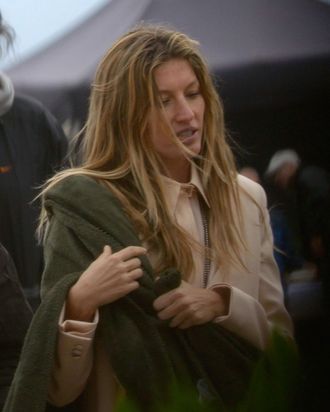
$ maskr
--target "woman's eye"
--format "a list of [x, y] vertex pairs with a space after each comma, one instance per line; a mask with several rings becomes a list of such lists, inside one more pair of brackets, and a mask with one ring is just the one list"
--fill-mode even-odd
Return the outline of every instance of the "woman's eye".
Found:
[[200, 95], [200, 91], [194, 91], [187, 93], [187, 96], [191, 98], [192, 98], [196, 97]]
[[167, 98], [165, 99], [161, 99], [161, 101], [164, 106], [168, 104], [170, 101], [171, 100]]

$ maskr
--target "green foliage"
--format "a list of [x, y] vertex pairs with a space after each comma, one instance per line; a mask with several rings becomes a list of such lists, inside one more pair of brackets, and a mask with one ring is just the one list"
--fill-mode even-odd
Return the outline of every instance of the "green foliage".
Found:
[[243, 402], [239, 406], [235, 412], [289, 412], [293, 410], [294, 403], [297, 395], [300, 378], [300, 370], [298, 353], [295, 344], [275, 331], [272, 337], [271, 343], [256, 366], [250, 384], [249, 388]]
[[179, 387], [177, 385], [173, 385], [170, 391], [171, 395], [169, 401], [165, 404], [159, 405], [155, 407], [150, 410], [150, 406], [142, 409], [140, 409], [129, 400], [127, 398], [123, 398], [119, 403], [117, 409], [116, 407], [116, 412], [145, 412], [147, 409], [151, 412], [183, 412], [181, 411], [190, 412], [219, 412], [219, 410], [214, 408], [209, 404], [204, 403], [199, 401], [196, 397], [196, 393], [188, 389], [183, 385]]
[[129, 399], [125, 398], [124, 398], [119, 401], [117, 406], [115, 410], [115, 412], [140, 412], [140, 411]]

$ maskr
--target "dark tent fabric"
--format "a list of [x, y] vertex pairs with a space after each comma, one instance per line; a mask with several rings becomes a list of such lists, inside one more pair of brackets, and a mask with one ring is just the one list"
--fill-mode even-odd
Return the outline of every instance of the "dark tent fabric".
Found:
[[[330, 166], [329, 154], [324, 149], [329, 127], [328, 111], [330, 98], [330, 5], [314, 0], [170, 0], [112, 0], [93, 16], [44, 50], [10, 69], [8, 73], [13, 80], [17, 90], [31, 94], [43, 101], [62, 122], [68, 117], [81, 119], [85, 118], [89, 89], [98, 61], [118, 36], [140, 21], [169, 24], [197, 39], [214, 75], [224, 102], [229, 127], [233, 134], [248, 151], [242, 158], [242, 162], [255, 163], [256, 168], [263, 169], [271, 154], [276, 148], [288, 146], [296, 148], [308, 161]], [[306, 145], [314, 145], [314, 150], [306, 149]]]
[[313, 93], [318, 93], [324, 86], [323, 81], [330, 87], [330, 7], [314, 1], [294, 0], [281, 0], [277, 1], [265, 0], [233, 0], [221, 1], [217, 0], [197, 1], [160, 1], [153, 1], [144, 14], [144, 19], [158, 21], [161, 16], [164, 22], [168, 21], [199, 40], [203, 51], [209, 62], [211, 69], [221, 81], [224, 96], [228, 101], [228, 109], [238, 109], [252, 106], [278, 103], [285, 99], [298, 100], [307, 92], [306, 87]]

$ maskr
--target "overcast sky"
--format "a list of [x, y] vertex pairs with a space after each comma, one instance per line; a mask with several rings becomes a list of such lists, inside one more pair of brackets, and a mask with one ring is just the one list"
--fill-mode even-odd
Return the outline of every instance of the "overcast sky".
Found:
[[85, 19], [110, 0], [0, 0], [0, 8], [3, 18], [14, 28], [16, 35], [14, 46], [14, 50], [1, 58], [0, 67], [5, 68], [14, 64], [20, 60], [44, 47]]

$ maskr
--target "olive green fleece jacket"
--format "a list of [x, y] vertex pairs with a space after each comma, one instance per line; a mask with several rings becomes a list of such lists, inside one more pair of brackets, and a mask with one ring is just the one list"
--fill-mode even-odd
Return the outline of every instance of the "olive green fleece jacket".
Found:
[[[211, 323], [182, 330], [168, 327], [167, 322], [159, 320], [152, 304], [156, 297], [180, 284], [180, 274], [174, 269], [167, 270], [155, 282], [152, 269], [146, 256], [141, 258], [144, 275], [139, 279], [140, 287], [117, 301], [101, 308], [98, 330], [104, 340], [112, 367], [128, 396], [139, 404], [143, 410], [159, 402], [165, 403], [169, 384], [183, 384], [191, 389], [197, 398], [212, 402], [221, 411], [237, 403], [243, 396], [256, 361], [259, 357], [259, 351], [243, 340], [216, 324]], [[50, 190], [46, 195], [45, 204], [50, 220], [45, 241], [45, 269], [42, 281], [42, 302], [35, 315], [26, 337], [19, 364], [3, 412], [42, 412], [47, 410], [47, 392], [55, 351], [58, 319], [68, 291], [88, 265], [102, 252], [104, 245], [108, 244], [115, 251], [130, 245], [141, 245], [138, 236], [118, 201], [108, 189], [86, 176], [72, 176], [65, 179]]]

